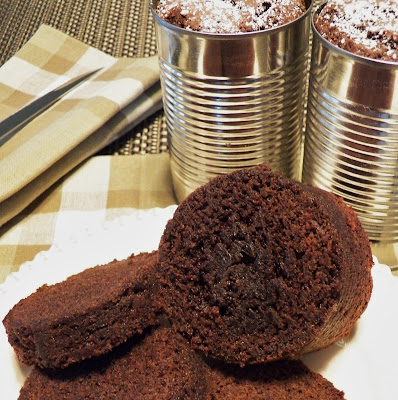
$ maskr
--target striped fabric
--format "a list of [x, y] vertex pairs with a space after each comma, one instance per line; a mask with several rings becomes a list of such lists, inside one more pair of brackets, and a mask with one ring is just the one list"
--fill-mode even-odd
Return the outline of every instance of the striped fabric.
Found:
[[60, 101], [25, 127], [10, 140], [0, 147], [0, 226], [22, 211], [30, 203], [48, 188], [89, 156], [95, 153], [161, 107], [161, 95], [157, 57], [137, 58], [114, 58], [46, 25], [42, 25], [33, 37], [24, 45], [20, 51], [0, 68], [0, 120], [4, 119], [31, 101], [75, 77], [98, 68], [102, 68], [97, 74], [71, 92]]
[[169, 157], [167, 153], [120, 156], [93, 156], [44, 193], [16, 217], [0, 228], [0, 284], [10, 272], [17, 271], [24, 262], [32, 260], [41, 251], [48, 250], [52, 245], [61, 246], [64, 240], [77, 237], [84, 232], [86, 226], [100, 226], [118, 216], [127, 214], [131, 208], [138, 209], [147, 209], [157, 207], [163, 208], [176, 203], [172, 188]]

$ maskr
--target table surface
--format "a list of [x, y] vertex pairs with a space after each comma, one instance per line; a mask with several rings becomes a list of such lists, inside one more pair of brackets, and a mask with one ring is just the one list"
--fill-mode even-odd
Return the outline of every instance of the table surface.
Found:
[[[28, 0], [0, 0], [0, 66], [16, 53], [43, 23], [47, 24], [100, 50], [115, 57], [148, 57], [156, 54], [156, 43], [154, 22], [150, 11], [149, 0]], [[99, 154], [108, 155], [155, 154], [168, 151], [166, 126], [163, 110], [147, 119], [128, 133], [123, 137], [102, 150]]]

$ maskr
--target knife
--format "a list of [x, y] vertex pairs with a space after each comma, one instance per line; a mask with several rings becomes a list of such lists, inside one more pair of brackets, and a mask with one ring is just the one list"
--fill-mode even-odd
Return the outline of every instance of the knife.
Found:
[[87, 80], [101, 69], [100, 68], [78, 76], [70, 80], [44, 95], [40, 97], [7, 118], [0, 122], [0, 146], [10, 140], [14, 135], [35, 118], [46, 110], [62, 98], [73, 89], [80, 85], [82, 83]]

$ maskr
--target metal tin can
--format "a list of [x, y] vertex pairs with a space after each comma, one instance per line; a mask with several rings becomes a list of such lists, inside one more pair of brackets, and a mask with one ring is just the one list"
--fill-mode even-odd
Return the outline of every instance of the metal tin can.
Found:
[[155, 0], [151, 5], [157, 31], [157, 40], [163, 95], [163, 104], [166, 117], [173, 184], [177, 199], [181, 200], [196, 188], [205, 183], [213, 176], [267, 161], [273, 169], [282, 171], [290, 177], [299, 179], [301, 170], [303, 122], [310, 25], [310, 4], [306, 13], [291, 23], [269, 30], [236, 34], [211, 34], [192, 31], [174, 26], [161, 19], [156, 13], [157, 1]]
[[[317, 32], [312, 18], [313, 44], [304, 151], [303, 172], [303, 181], [333, 192], [343, 198], [357, 213], [370, 239], [377, 242], [392, 243], [398, 240], [398, 63], [369, 59], [345, 51], [327, 41]], [[314, 16], [322, 10], [322, 5], [315, 10]]]

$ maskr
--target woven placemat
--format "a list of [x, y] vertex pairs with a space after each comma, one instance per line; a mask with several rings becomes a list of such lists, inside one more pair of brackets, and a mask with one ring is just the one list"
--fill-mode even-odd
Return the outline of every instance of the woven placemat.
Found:
[[[4, 0], [0, 0], [0, 66], [9, 59], [36, 31], [41, 24], [45, 23], [115, 57], [148, 57], [156, 54], [156, 43], [154, 22], [149, 7], [149, 0]], [[118, 154], [122, 155], [140, 153], [158, 153], [167, 151], [167, 137], [164, 113], [161, 111], [146, 120], [124, 136], [106, 148], [102, 150], [101, 154]]]

